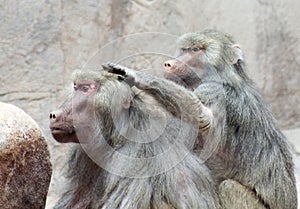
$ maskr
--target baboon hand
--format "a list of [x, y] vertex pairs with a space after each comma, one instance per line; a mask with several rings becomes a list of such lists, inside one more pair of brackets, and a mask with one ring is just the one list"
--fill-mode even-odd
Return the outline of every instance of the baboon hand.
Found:
[[141, 84], [137, 71], [133, 70], [121, 65], [109, 62], [107, 63], [102, 64], [103, 69], [111, 73], [121, 75], [126, 78], [125, 79], [126, 83], [127, 83], [131, 86], [135, 86], [140, 89], [145, 89], [146, 87], [145, 85]]
[[201, 103], [199, 106], [201, 106], [201, 112], [199, 118], [200, 122], [199, 120], [199, 127], [200, 129], [203, 133], [207, 131], [211, 128], [213, 121], [214, 117], [212, 112], [211, 109], [210, 109], [206, 107]]
[[102, 64], [103, 69], [111, 73], [117, 74], [121, 75], [125, 77], [130, 77], [135, 78], [136, 76], [136, 72], [133, 70], [121, 65], [109, 62], [107, 63]]

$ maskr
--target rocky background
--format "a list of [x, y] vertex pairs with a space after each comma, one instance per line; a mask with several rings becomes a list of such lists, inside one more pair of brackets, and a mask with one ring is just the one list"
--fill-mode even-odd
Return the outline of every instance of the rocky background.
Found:
[[[0, 0], [0, 101], [9, 103], [19, 106], [35, 119], [44, 132], [50, 150], [53, 172], [51, 187], [48, 195], [47, 208], [52, 208], [64, 185], [63, 171], [65, 167], [63, 163], [70, 145], [63, 145], [55, 142], [51, 136], [48, 127], [49, 112], [60, 105], [68, 91], [70, 73], [75, 69], [80, 69], [98, 52], [108, 43], [117, 38], [134, 33], [149, 32], [156, 32], [172, 34], [177, 36], [190, 31], [196, 31], [211, 28], [222, 30], [233, 35], [242, 48], [248, 65], [248, 72], [260, 88], [281, 128], [287, 132], [295, 145], [296, 151], [300, 149], [299, 143], [300, 133], [300, 23], [300, 0], [240, 0], [222, 1], [215, 0], [207, 1], [202, 0], [178, 1], [156, 0], [97, 0], [68, 0], [64, 1], [52, 0], [37, 1], [33, 0], [11, 1]], [[115, 52], [122, 49], [115, 48], [114, 50], [107, 50], [106, 56], [116, 56]], [[144, 44], [151, 44], [153, 40], [145, 39]], [[296, 163], [300, 162], [296, 156]]]

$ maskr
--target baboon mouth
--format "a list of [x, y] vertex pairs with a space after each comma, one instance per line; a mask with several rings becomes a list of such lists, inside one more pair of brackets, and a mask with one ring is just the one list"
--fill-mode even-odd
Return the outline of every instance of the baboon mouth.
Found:
[[62, 127], [50, 126], [50, 129], [52, 134], [55, 139], [69, 137], [73, 135], [76, 135], [76, 132], [74, 127]]
[[55, 140], [61, 143], [73, 142], [78, 143], [79, 141], [77, 137], [76, 132], [74, 127], [63, 127], [50, 126], [51, 133]]
[[75, 128], [73, 127], [67, 128], [63, 129], [65, 128], [54, 127], [50, 127], [51, 133], [54, 134], [66, 134], [70, 135], [75, 133]]

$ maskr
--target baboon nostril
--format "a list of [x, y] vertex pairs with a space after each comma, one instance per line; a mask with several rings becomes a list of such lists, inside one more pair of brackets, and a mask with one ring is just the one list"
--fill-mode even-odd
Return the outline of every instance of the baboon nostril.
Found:
[[50, 119], [55, 119], [56, 118], [55, 114], [50, 113]]
[[164, 66], [170, 68], [171, 66], [171, 64], [166, 62], [165, 64], [164, 62]]

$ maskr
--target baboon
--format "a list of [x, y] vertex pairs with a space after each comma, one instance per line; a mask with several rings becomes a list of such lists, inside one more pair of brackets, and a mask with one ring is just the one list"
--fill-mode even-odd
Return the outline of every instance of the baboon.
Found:
[[[201, 159], [190, 151], [198, 134], [198, 127], [199, 121], [194, 121], [188, 115], [198, 115], [209, 123], [211, 119], [210, 110], [205, 108], [192, 92], [168, 80], [160, 79], [158, 83], [163, 83], [173, 88], [171, 92], [165, 92], [164, 99], [169, 97], [170, 107], [166, 108], [159, 100], [153, 97], [146, 91], [141, 92], [130, 86], [130, 80], [124, 80], [123, 76], [109, 73], [104, 71], [94, 72], [79, 72], [73, 73], [74, 89], [72, 96], [62, 105], [61, 110], [50, 113], [50, 127], [53, 137], [60, 142], [70, 142], [81, 143], [72, 152], [69, 162], [69, 184], [66, 192], [60, 199], [55, 208], [99, 208], [112, 209], [116, 208], [123, 209], [192, 209], [196, 208], [215, 209], [220, 208], [218, 197], [209, 171]], [[189, 106], [189, 111], [180, 113], [180, 109], [185, 109]], [[175, 92], [182, 92], [182, 94], [175, 94]]]
[[[195, 151], [203, 149], [204, 153], [211, 152], [211, 155], [205, 163], [212, 172], [215, 182], [219, 187], [219, 191], [223, 208], [262, 208], [281, 209], [286, 208], [297, 209], [297, 199], [294, 172], [294, 166], [286, 139], [277, 126], [273, 117], [266, 105], [264, 100], [250, 78], [246, 74], [242, 51], [234, 41], [231, 36], [215, 30], [204, 30], [206, 31], [185, 34], [178, 39], [179, 53], [177, 58], [164, 63], [166, 78], [184, 86], [195, 94], [203, 104], [212, 111], [213, 118], [209, 125], [208, 130], [200, 131], [199, 138], [200, 143], [195, 144]], [[117, 74], [121, 71], [134, 79], [139, 86], [151, 85], [159, 81], [155, 77], [123, 67], [119, 65], [108, 64], [106, 68], [113, 72], [114, 67]], [[161, 86], [161, 92], [166, 91], [167, 86]], [[159, 97], [163, 96], [157, 91]]]

